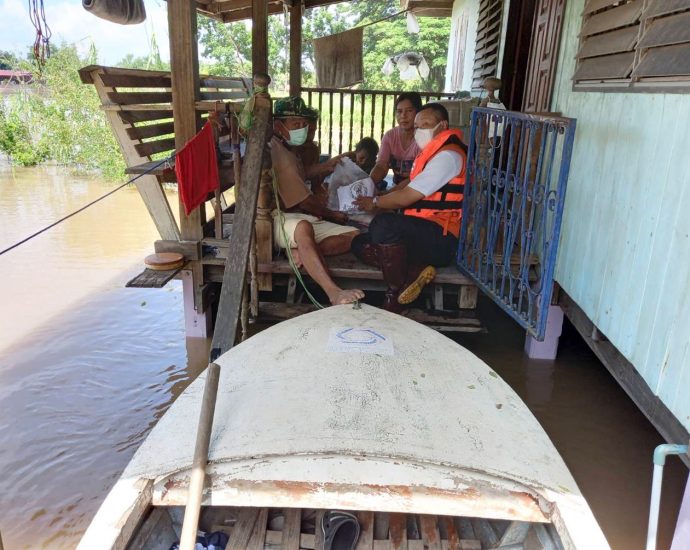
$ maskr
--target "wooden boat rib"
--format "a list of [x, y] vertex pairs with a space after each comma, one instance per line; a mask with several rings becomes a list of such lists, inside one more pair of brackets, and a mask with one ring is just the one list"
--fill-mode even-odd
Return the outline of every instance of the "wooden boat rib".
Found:
[[[221, 373], [210, 451], [205, 506], [273, 507], [286, 508], [363, 510], [412, 514], [433, 514], [553, 524], [564, 549], [608, 549], [604, 536], [561, 457], [533, 415], [507, 384], [475, 355], [438, 333], [405, 318], [371, 307], [338, 306], [301, 316], [265, 330], [224, 354], [218, 361]], [[101, 507], [80, 545], [80, 549], [124, 547], [149, 507], [172, 507], [185, 505], [204, 378], [203, 374], [181, 395], [150, 433]]]

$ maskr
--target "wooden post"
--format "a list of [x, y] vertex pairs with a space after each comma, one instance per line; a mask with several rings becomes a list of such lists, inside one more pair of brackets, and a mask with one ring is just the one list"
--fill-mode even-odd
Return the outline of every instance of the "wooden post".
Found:
[[225, 267], [211, 351], [212, 361], [233, 346], [239, 320], [249, 258], [250, 245], [254, 234], [254, 226], [263, 158], [267, 154], [267, 141], [272, 134], [271, 111], [271, 103], [269, 98], [259, 95], [255, 99], [253, 124], [248, 136], [246, 154], [242, 169], [242, 180], [236, 198], [236, 208]]
[[[196, 103], [199, 98], [199, 82], [197, 36], [196, 3], [186, 0], [168, 0], [168, 16], [171, 64], [172, 96], [176, 150], [180, 150], [197, 132], [200, 120], [196, 111]], [[188, 264], [193, 276], [183, 280], [183, 285], [193, 284], [194, 310], [185, 309], [185, 323], [188, 334], [192, 331], [194, 326], [209, 326], [197, 316], [204, 316], [205, 312], [201, 308], [201, 297], [203, 290], [203, 268], [200, 261], [193, 261]], [[187, 216], [184, 211], [184, 206], [180, 200], [180, 227], [182, 241], [199, 241], [203, 238], [204, 208], [196, 208]]]
[[301, 0], [295, 0], [290, 11], [290, 62], [289, 69], [290, 73], [289, 80], [289, 92], [291, 96], [299, 96], [301, 92], [301, 60], [302, 38], [302, 11], [303, 9]]
[[253, 74], [264, 74], [268, 73], [268, 0], [252, 0], [252, 70]]

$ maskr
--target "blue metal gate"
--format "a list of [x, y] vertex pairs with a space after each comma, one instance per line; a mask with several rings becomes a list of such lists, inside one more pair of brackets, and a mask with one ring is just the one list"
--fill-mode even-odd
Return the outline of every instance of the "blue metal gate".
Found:
[[576, 121], [568, 118], [535, 115], [476, 107], [472, 113], [461, 233], [458, 257], [458, 266], [475, 281], [481, 290], [487, 294], [532, 335], [543, 341], [553, 288], [553, 279]]

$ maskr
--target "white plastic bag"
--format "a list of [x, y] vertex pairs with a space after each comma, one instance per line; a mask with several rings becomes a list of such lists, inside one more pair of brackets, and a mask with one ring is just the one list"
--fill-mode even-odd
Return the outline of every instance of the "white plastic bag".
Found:
[[338, 188], [352, 184], [354, 182], [368, 177], [368, 174], [360, 168], [348, 157], [344, 157], [336, 167], [333, 172], [329, 177], [328, 192], [329, 190], [328, 208], [332, 210], [340, 210], [340, 206], [338, 198]]
[[339, 209], [344, 212], [359, 212], [359, 208], [354, 204], [354, 200], [362, 196], [373, 197], [375, 192], [375, 186], [373, 180], [369, 177], [356, 181], [348, 185], [339, 187], [337, 191], [339, 203]]

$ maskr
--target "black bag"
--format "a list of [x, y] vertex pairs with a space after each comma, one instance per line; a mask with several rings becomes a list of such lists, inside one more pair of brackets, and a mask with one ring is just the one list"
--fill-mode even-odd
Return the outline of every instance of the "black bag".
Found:
[[146, 18], [146, 12], [143, 0], [82, 0], [83, 7], [92, 14], [109, 21], [125, 25], [142, 23]]

